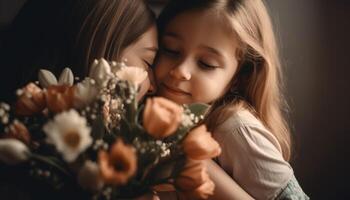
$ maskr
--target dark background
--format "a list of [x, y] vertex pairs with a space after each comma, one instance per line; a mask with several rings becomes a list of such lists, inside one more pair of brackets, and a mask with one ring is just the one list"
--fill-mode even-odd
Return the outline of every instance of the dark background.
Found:
[[[266, 2], [270, 10], [275, 27], [277, 36], [281, 51], [282, 64], [285, 68], [286, 88], [286, 95], [291, 109], [290, 118], [295, 140], [296, 153], [292, 161], [296, 176], [304, 190], [312, 199], [350, 199], [350, 178], [349, 174], [350, 166], [348, 161], [350, 156], [350, 76], [349, 54], [350, 40], [350, 1], [346, 0], [267, 0]], [[0, 0], [0, 46], [1, 44], [1, 33], [10, 27], [11, 21], [26, 0]], [[158, 10], [165, 0], [149, 0], [153, 7]], [[4, 73], [6, 69], [2, 68], [0, 73]]]

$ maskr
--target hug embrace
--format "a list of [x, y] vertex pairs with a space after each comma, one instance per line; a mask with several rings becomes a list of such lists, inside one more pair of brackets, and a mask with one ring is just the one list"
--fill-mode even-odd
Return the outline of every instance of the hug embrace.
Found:
[[[161, 96], [180, 105], [197, 103], [208, 104], [209, 108], [198, 125], [205, 125], [221, 148], [220, 153], [215, 158], [202, 161], [211, 180], [191, 188], [178, 187], [159, 190], [153, 189], [157, 192], [138, 197], [144, 199], [192, 199], [185, 192], [207, 189], [208, 195], [198, 195], [192, 198], [227, 199], [309, 199], [300, 186], [289, 163], [292, 152], [292, 141], [288, 124], [285, 118], [287, 106], [283, 96], [283, 76], [273, 29], [268, 12], [262, 0], [171, 0], [157, 18], [142, 0], [58, 0], [47, 2], [39, 0], [32, 0], [27, 3], [15, 21], [13, 27], [3, 45], [2, 60], [13, 69], [12, 78], [16, 76], [21, 77], [18, 81], [9, 79], [10, 87], [2, 90], [12, 99], [9, 94], [29, 81], [33, 81], [39, 69], [45, 67], [57, 75], [66, 67], [70, 67], [74, 74], [82, 78], [87, 76], [94, 59], [104, 58], [109, 62], [123, 62], [127, 65], [141, 68], [149, 74], [140, 84], [136, 98], [139, 104], [153, 96]], [[36, 11], [45, 8], [41, 13]]]

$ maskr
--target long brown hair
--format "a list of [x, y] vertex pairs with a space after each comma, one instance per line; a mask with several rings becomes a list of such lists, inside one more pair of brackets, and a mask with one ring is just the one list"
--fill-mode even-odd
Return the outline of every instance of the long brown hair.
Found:
[[[155, 16], [147, 7], [146, 3], [142, 0], [81, 0], [81, 2], [77, 4], [77, 9], [80, 13], [75, 12], [78, 20], [75, 24], [81, 24], [77, 37], [77, 42], [74, 47], [72, 54], [76, 53], [77, 57], [83, 58], [86, 60], [78, 60], [83, 63], [75, 63], [79, 66], [89, 66], [94, 59], [103, 57], [109, 60], [119, 60], [122, 52], [125, 48], [135, 41], [155, 23]], [[84, 5], [84, 9], [80, 9], [78, 8]]]
[[64, 67], [70, 67], [76, 76], [84, 77], [87, 74], [88, 68], [93, 60], [103, 57], [109, 60], [118, 60], [123, 49], [134, 42], [155, 23], [155, 16], [148, 7], [144, 0], [29, 0], [24, 6], [10, 28], [5, 34], [0, 53], [1, 63], [1, 67], [9, 69], [6, 74], [2, 73], [1, 84], [7, 87], [1, 87], [1, 94], [10, 96], [9, 93], [20, 87], [25, 83], [31, 80], [36, 80], [38, 69], [45, 68], [59, 74]]
[[239, 62], [237, 71], [231, 82], [231, 86], [227, 93], [213, 103], [206, 117], [205, 122], [211, 132], [221, 123], [227, 119], [232, 113], [243, 107], [247, 108], [261, 120], [277, 139], [281, 147], [281, 151], [285, 160], [289, 160], [291, 153], [291, 141], [289, 128], [283, 113], [287, 107], [282, 94], [282, 76], [277, 47], [270, 18], [266, 8], [262, 0], [175, 0], [170, 2], [161, 14], [158, 21], [160, 36], [169, 22], [181, 13], [195, 10], [199, 11], [212, 12], [225, 25], [231, 27], [234, 33], [233, 37], [236, 37], [240, 43], [239, 48], [236, 55]]

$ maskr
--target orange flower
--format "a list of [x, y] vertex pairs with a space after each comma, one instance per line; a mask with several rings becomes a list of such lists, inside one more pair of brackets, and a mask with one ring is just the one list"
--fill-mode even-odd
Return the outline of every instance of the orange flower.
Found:
[[206, 199], [211, 195], [213, 194], [215, 186], [214, 184], [209, 177], [207, 170], [203, 162], [202, 161], [188, 160], [183, 170], [180, 174], [175, 180], [175, 184], [179, 190], [179, 191], [185, 198], [186, 199]]
[[52, 85], [47, 87], [46, 98], [47, 106], [49, 110], [55, 113], [61, 112], [65, 110], [67, 110], [73, 107], [74, 99], [74, 87], [66, 85]]
[[117, 185], [121, 185], [126, 184], [130, 177], [136, 173], [137, 161], [136, 154], [134, 148], [130, 146], [125, 144], [122, 140], [118, 140], [112, 147], [109, 153], [102, 151], [99, 152], [98, 159], [102, 177], [106, 183]]
[[44, 109], [46, 105], [45, 98], [43, 91], [37, 86], [33, 83], [29, 83], [23, 88], [22, 89], [23, 92], [16, 103], [16, 114], [26, 116], [35, 114], [39, 113]]
[[217, 156], [221, 153], [221, 149], [219, 145], [207, 130], [205, 125], [202, 125], [194, 129], [189, 133], [188, 134], [183, 143], [184, 150], [187, 156], [192, 159], [196, 160], [200, 160], [209, 159]]
[[16, 120], [9, 126], [8, 132], [7, 130], [5, 137], [6, 138], [14, 138], [19, 140], [28, 145], [30, 144], [31, 138], [30, 134], [28, 130], [24, 124]]
[[161, 97], [151, 98], [147, 99], [147, 100], [143, 116], [143, 120], [144, 126], [148, 133], [155, 138], [158, 139], [164, 138], [174, 133], [178, 127], [181, 121], [182, 117], [182, 107], [175, 103], [171, 101]]
[[171, 192], [176, 191], [176, 189], [173, 184], [168, 183], [164, 183], [162, 184], [156, 185], [152, 187], [153, 190], [157, 192]]

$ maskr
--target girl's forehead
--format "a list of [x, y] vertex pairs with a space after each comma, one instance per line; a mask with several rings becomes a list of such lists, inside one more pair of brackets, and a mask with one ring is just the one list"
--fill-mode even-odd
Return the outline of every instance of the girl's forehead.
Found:
[[207, 10], [190, 10], [178, 14], [174, 17], [169, 22], [165, 27], [165, 31], [169, 30], [181, 28], [184, 29], [189, 28], [193, 29], [195, 28], [200, 29], [207, 26], [210, 26], [216, 29], [218, 29], [226, 33], [230, 34], [234, 32], [231, 25], [230, 26], [230, 21], [226, 15], [218, 13], [217, 11]]
[[192, 39], [186, 42], [192, 42], [192, 40], [193, 36], [196, 40], [201, 38], [209, 42], [214, 42], [219, 39], [223, 38], [227, 38], [233, 42], [233, 43], [237, 43], [237, 38], [229, 21], [222, 16], [220, 16], [214, 12], [197, 10], [192, 11], [187, 11], [179, 14], [172, 19], [166, 26], [162, 36], [174, 36], [180, 39], [190, 38]]
[[208, 53], [217, 52], [216, 55], [220, 55], [220, 57], [225, 58], [236, 57], [236, 51], [239, 45], [235, 36], [231, 31], [226, 30], [226, 27], [220, 19], [210, 13], [196, 11], [198, 12], [185, 12], [176, 16], [168, 25], [162, 35], [162, 41], [163, 45], [168, 45], [174, 47], [181, 48], [185, 51], [192, 54], [201, 54], [200, 52]]

